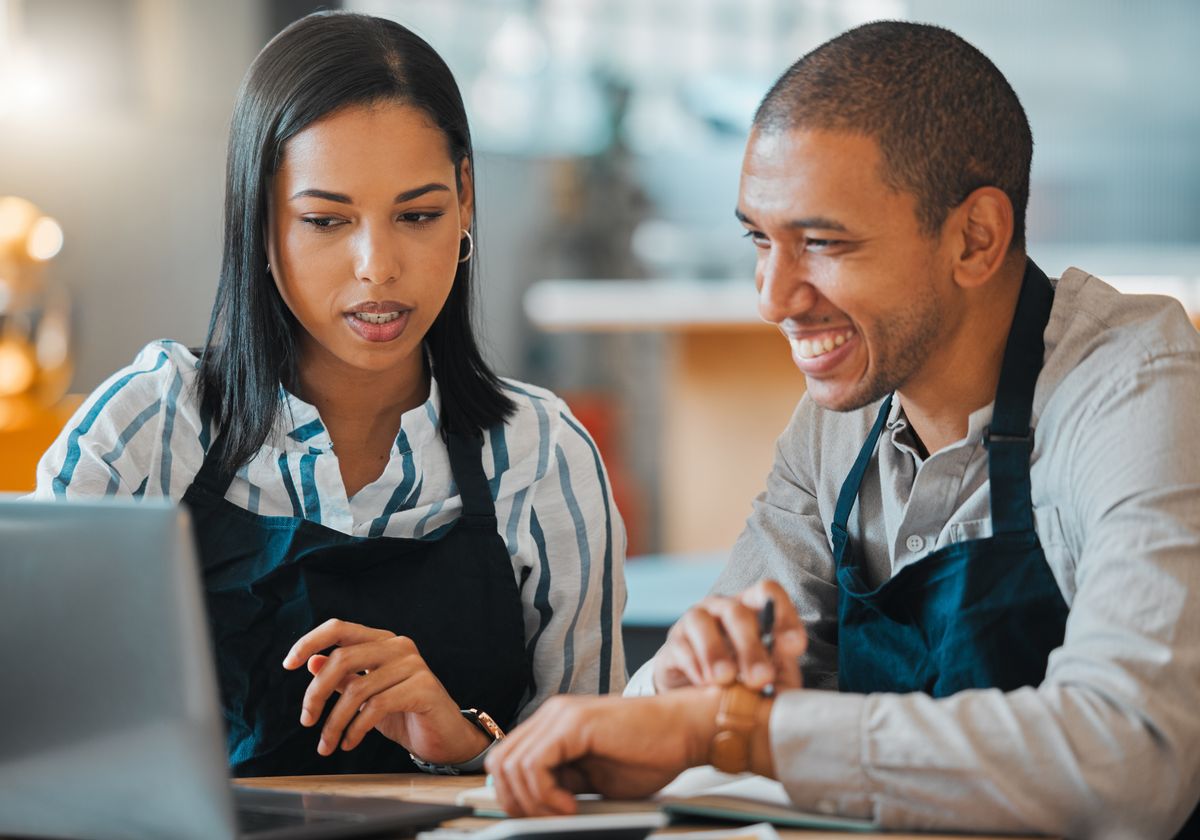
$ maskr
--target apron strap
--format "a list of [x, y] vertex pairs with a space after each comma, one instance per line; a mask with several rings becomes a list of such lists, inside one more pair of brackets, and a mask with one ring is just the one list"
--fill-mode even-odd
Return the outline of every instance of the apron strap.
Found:
[[848, 535], [847, 526], [850, 514], [856, 502], [862, 481], [875, 450], [884, 425], [890, 412], [894, 395], [889, 394], [882, 404], [874, 424], [841, 488], [835, 510], [834, 520], [831, 526], [831, 540], [833, 544], [835, 564], [840, 565], [843, 557]]
[[463, 503], [463, 516], [474, 517], [495, 517], [495, 507], [488, 480], [484, 471], [482, 461], [482, 450], [483, 440], [482, 433], [470, 435], [451, 433], [448, 436], [448, 450], [452, 472]]
[[220, 498], [224, 498], [236, 472], [226, 472], [221, 469], [220, 463], [225, 450], [225, 435], [219, 431], [205, 455], [203, 462], [192, 483], [202, 487]]
[[1053, 303], [1053, 291], [1047, 277], [1030, 259], [1027, 264], [1013, 321], [1007, 341], [994, 406], [992, 422], [984, 434], [984, 445], [988, 449], [991, 514], [994, 534], [1033, 531], [1034, 525], [1029, 466], [1033, 445], [1033, 432], [1030, 426], [1034, 389], [1043, 364], [1044, 350], [1044, 333]]

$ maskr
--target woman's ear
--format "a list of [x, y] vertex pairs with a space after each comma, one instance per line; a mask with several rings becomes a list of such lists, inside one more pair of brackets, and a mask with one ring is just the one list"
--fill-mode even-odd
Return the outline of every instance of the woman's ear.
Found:
[[975, 189], [952, 214], [957, 242], [953, 277], [960, 287], [971, 288], [982, 285], [998, 272], [1007, 257], [1014, 230], [1014, 215], [1011, 201], [1005, 192], [995, 187], [988, 186]]
[[473, 176], [469, 160], [465, 156], [459, 165], [458, 178], [458, 191], [460, 215], [460, 225], [462, 229], [470, 230], [473, 216], [474, 204], [474, 195]]

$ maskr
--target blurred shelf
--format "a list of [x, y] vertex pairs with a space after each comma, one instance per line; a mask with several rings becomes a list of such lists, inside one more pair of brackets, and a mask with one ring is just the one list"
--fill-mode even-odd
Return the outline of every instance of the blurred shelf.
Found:
[[550, 279], [533, 283], [524, 296], [524, 311], [535, 325], [546, 331], [587, 331], [608, 332], [647, 331], [774, 330], [758, 316], [753, 280], [675, 280], [661, 279], [639, 280], [566, 280]]

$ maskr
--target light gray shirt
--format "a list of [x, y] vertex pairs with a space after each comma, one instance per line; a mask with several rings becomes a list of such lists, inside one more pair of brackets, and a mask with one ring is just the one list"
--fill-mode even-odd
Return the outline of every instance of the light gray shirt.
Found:
[[[799, 808], [874, 818], [887, 828], [1049, 833], [1073, 837], [1149, 838], [1173, 836], [1200, 796], [1200, 445], [1195, 417], [1200, 408], [1200, 338], [1177, 301], [1159, 297], [1122, 295], [1096, 278], [1072, 268], [1058, 282], [1034, 401], [1031, 479], [1036, 531], [1070, 612], [1064, 642], [1051, 654], [1043, 684], [1011, 691], [970, 690], [937, 700], [923, 694], [836, 694], [837, 585], [829, 533], [838, 492], [879, 410], [879, 403], [847, 414], [824, 410], [805, 396], [778, 442], [773, 469], [714, 591], [732, 594], [765, 577], [779, 580], [790, 593], [811, 636], [803, 666], [807, 688], [779, 695], [769, 725], [778, 775]], [[851, 538], [865, 554], [868, 575], [877, 585], [941, 546], [991, 534], [986, 452], [981, 441], [993, 407], [972, 413], [966, 438], [921, 460], [897, 399], [849, 523]]]

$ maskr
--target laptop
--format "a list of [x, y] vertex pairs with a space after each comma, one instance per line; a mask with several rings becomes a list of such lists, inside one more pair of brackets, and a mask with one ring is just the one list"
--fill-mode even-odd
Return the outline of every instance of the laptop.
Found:
[[116, 838], [337, 838], [375, 835], [404, 836], [471, 812], [467, 807], [275, 791], [230, 785], [214, 669], [190, 522], [184, 509], [155, 501], [39, 502], [0, 497], [0, 836]]

